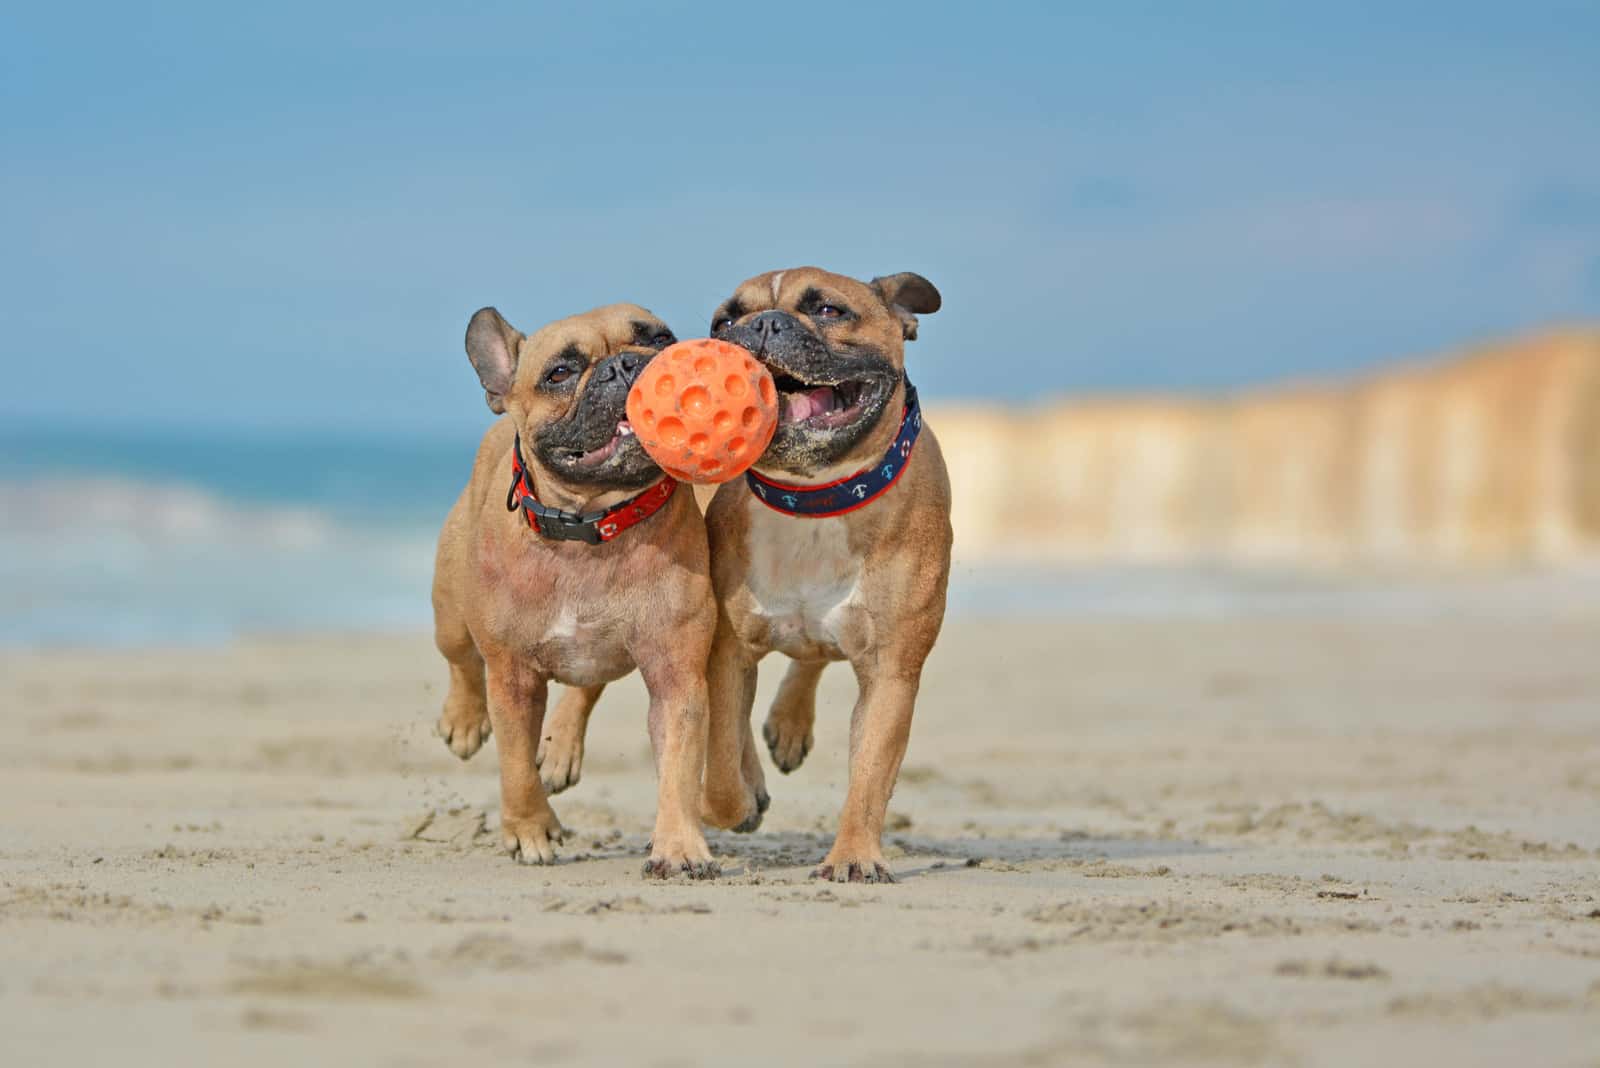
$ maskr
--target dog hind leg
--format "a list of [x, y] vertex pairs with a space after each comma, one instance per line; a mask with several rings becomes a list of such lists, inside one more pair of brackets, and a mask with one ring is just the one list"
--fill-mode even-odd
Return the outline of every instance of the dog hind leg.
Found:
[[814, 742], [815, 705], [818, 682], [827, 665], [827, 661], [791, 661], [767, 717], [763, 730], [764, 737], [775, 765], [786, 774], [798, 768], [811, 750]]
[[580, 779], [587, 725], [593, 709], [605, 687], [601, 684], [590, 687], [566, 687], [554, 710], [546, 719], [535, 758], [546, 792], [553, 795], [578, 784]]

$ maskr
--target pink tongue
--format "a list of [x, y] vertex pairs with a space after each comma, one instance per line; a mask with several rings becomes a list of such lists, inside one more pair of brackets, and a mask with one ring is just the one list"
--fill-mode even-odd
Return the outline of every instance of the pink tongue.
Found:
[[802, 393], [784, 394], [784, 416], [787, 421], [798, 422], [829, 410], [833, 397], [832, 387], [825, 386]]

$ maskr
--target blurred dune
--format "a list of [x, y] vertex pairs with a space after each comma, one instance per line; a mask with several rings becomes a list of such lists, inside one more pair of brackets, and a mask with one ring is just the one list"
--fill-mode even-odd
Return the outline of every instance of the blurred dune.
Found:
[[1031, 410], [954, 406], [929, 411], [952, 474], [957, 556], [968, 561], [1045, 560], [1070, 563], [1214, 563], [1303, 567], [1469, 567], [1565, 562], [1600, 556], [1600, 330], [1569, 330], [1488, 346], [1452, 358], [1392, 368], [1343, 382], [1284, 385], [1207, 398], [1072, 399]]

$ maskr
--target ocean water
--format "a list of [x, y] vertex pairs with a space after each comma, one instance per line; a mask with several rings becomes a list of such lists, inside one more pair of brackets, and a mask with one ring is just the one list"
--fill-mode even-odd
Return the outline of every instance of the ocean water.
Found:
[[0, 432], [0, 644], [207, 642], [246, 633], [312, 629], [414, 628], [428, 623], [433, 538], [470, 471], [475, 440], [383, 440], [310, 434], [237, 436], [187, 433], [98, 436], [12, 429]]
[[[307, 630], [405, 630], [429, 627], [433, 544], [440, 524], [470, 473], [476, 439], [379, 439], [307, 434], [260, 435], [150, 434], [90, 438], [56, 430], [0, 430], [0, 646], [221, 642], [240, 635]], [[1156, 617], [1202, 619], [1252, 614], [1329, 616], [1472, 614], [1507, 620], [1521, 615], [1592, 614], [1600, 603], [1600, 574], [1568, 572], [1474, 577], [1325, 576], [1234, 571], [1202, 567], [1150, 570], [1097, 567], [987, 566], [957, 560], [950, 588], [950, 617]]]

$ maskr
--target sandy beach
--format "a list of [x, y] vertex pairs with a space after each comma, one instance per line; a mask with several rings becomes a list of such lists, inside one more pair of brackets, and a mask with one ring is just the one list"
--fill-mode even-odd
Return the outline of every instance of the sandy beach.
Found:
[[461, 765], [430, 734], [444, 671], [426, 636], [282, 638], [204, 650], [8, 653], [0, 664], [8, 736], [0, 779], [0, 1028], [7, 1064], [425, 1064], [482, 1056], [486, 1063], [1285, 1063], [1600, 1064], [1600, 619], [1342, 620], [1327, 614], [1231, 620], [1143, 619], [951, 624], [929, 667], [909, 756], [891, 809], [897, 886], [825, 886], [806, 877], [826, 847], [841, 793], [851, 677], [838, 667], [825, 676], [815, 753], [793, 776], [772, 775], [773, 808], [756, 836], [713, 835], [726, 874], [718, 883], [647, 883], [638, 876], [654, 798], [639, 685], [613, 687], [595, 715], [583, 781], [555, 802], [573, 835], [553, 868], [518, 868], [498, 851], [493, 751]]

